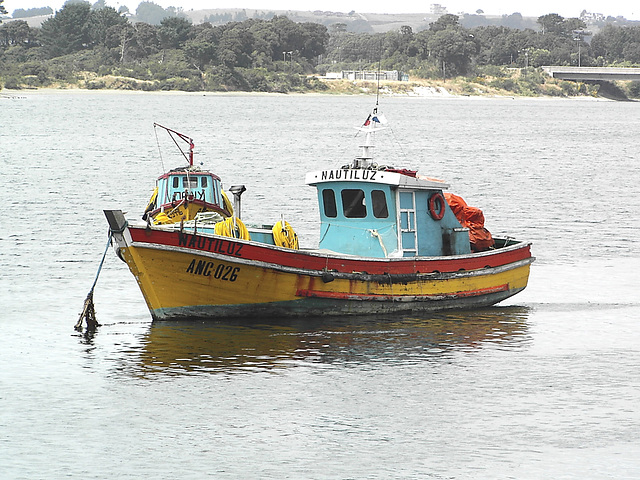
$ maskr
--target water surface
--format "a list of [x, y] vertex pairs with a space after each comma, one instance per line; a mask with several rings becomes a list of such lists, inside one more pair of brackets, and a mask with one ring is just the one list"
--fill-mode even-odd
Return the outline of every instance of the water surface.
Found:
[[313, 246], [319, 238], [314, 190], [302, 182], [305, 171], [346, 164], [358, 152], [354, 126], [365, 121], [374, 97], [194, 95], [87, 92], [27, 92], [24, 99], [0, 99], [0, 163], [4, 212], [0, 224], [0, 477], [9, 479], [58, 478], [430, 478], [441, 479], [638, 478], [640, 474], [640, 333], [640, 251], [635, 217], [640, 208], [638, 159], [640, 118], [636, 103], [560, 100], [382, 98], [381, 105], [393, 128], [379, 143], [378, 154], [391, 164], [417, 168], [424, 174], [445, 179], [470, 204], [482, 208], [492, 233], [532, 240], [535, 260], [528, 289], [496, 307], [474, 311], [412, 316], [219, 322], [152, 322], [135, 281], [124, 264], [109, 251], [95, 293], [98, 320], [103, 324], [95, 335], [75, 333], [73, 328], [105, 247], [107, 227], [101, 210], [119, 207], [134, 216], [143, 212], [157, 174], [182, 162], [152, 122], [158, 122], [194, 137], [198, 160], [221, 176], [225, 185], [246, 184], [242, 214], [249, 223], [270, 223], [284, 215], [297, 231], [303, 246]]

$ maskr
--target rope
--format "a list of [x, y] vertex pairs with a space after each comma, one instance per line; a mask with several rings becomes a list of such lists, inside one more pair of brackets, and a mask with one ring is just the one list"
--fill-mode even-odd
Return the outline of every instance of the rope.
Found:
[[161, 163], [162, 167], [162, 171], [165, 172], [166, 170], [164, 166], [164, 164], [158, 137], [157, 132], [157, 126], [154, 122], [154, 132], [156, 139], [157, 146], [158, 148], [159, 156]]
[[99, 326], [100, 326], [96, 319], [95, 312], [95, 307], [93, 301], [93, 293], [99, 277], [108, 250], [112, 239], [112, 232], [110, 231], [106, 246], [93, 284], [85, 300], [83, 310], [74, 328], [81, 331], [83, 322], [86, 318], [87, 328], [92, 330]]
[[377, 238], [383, 251], [385, 257], [388, 257], [388, 254], [382, 238], [376, 229], [370, 229], [369, 232], [370, 232], [372, 236]]
[[283, 221], [279, 221], [273, 226], [272, 231], [274, 239], [275, 245], [283, 247], [298, 250], [299, 248], [297, 235], [293, 229], [287, 221]]
[[215, 224], [214, 233], [217, 235], [228, 237], [237, 238], [245, 240], [250, 240], [250, 236], [247, 227], [239, 218], [229, 217]]

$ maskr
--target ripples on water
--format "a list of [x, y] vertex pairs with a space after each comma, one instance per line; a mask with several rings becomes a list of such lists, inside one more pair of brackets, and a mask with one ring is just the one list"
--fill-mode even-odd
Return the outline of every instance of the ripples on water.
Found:
[[222, 177], [226, 185], [247, 184], [242, 213], [257, 224], [277, 220], [283, 212], [308, 247], [318, 242], [316, 196], [297, 173], [348, 163], [359, 144], [351, 127], [363, 122], [374, 101], [372, 97], [170, 95], [29, 92], [23, 101], [0, 101], [0, 161], [5, 187], [0, 192], [5, 211], [0, 229], [0, 479], [47, 478], [432, 478], [441, 479], [638, 478], [640, 470], [640, 354], [637, 321], [640, 316], [640, 249], [634, 213], [640, 211], [637, 104], [551, 100], [382, 98], [382, 106], [394, 130], [379, 142], [379, 154], [451, 182], [453, 191], [484, 211], [489, 231], [532, 240], [535, 257], [528, 289], [497, 307], [475, 311], [416, 316], [221, 322], [152, 322], [137, 286], [125, 265], [109, 252], [94, 295], [101, 328], [93, 336], [72, 331], [107, 240], [103, 208], [122, 208], [134, 216], [146, 205], [156, 175], [180, 162], [167, 144], [161, 163], [151, 124], [157, 122], [194, 136], [199, 159]]

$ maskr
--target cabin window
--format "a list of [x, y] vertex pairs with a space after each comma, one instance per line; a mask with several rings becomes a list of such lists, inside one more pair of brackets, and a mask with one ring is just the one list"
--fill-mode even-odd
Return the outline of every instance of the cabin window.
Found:
[[372, 190], [371, 194], [372, 200], [372, 205], [374, 216], [377, 218], [388, 218], [388, 211], [386, 197], [385, 192], [381, 190]]
[[333, 218], [337, 217], [337, 209], [336, 205], [335, 194], [333, 190], [329, 189], [322, 190], [324, 212], [327, 217]]
[[189, 177], [185, 176], [184, 178], [183, 176], [183, 188], [188, 188], [192, 189], [198, 187], [198, 177], [190, 176]]
[[207, 177], [201, 177], [201, 186], [202, 188], [206, 188], [208, 183], [207, 181]]
[[173, 178], [173, 188], [178, 188], [179, 186], [179, 177], [175, 176]]
[[367, 216], [364, 191], [359, 189], [345, 189], [341, 191], [344, 216], [348, 218], [363, 218]]
[[225, 206], [223, 201], [219, 192], [220, 186], [220, 182], [215, 179], [212, 179], [213, 198], [212, 202], [220, 205]]

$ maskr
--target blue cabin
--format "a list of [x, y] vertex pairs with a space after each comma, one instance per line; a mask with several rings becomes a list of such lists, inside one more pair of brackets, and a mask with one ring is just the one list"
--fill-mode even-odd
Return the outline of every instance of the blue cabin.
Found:
[[321, 224], [319, 248], [341, 253], [378, 258], [399, 257], [459, 255], [471, 253], [468, 230], [463, 228], [445, 200], [441, 190], [448, 186], [439, 181], [415, 176], [415, 172], [404, 172], [351, 167], [307, 173], [306, 183], [317, 187]]
[[373, 135], [385, 128], [386, 121], [375, 107], [359, 131], [366, 133], [361, 152], [350, 164], [340, 168], [307, 173], [306, 183], [317, 188], [321, 225], [319, 248], [340, 253], [377, 258], [460, 255], [471, 253], [468, 230], [463, 228], [443, 196], [443, 189], [449, 187], [444, 182], [417, 175], [415, 171], [379, 166], [373, 163]]
[[158, 193], [157, 205], [164, 205], [174, 202], [178, 202], [184, 199], [190, 201], [197, 200], [205, 203], [223, 206], [222, 187], [220, 178], [211, 172], [198, 170], [192, 167], [185, 167], [172, 170], [159, 177], [157, 181]]

